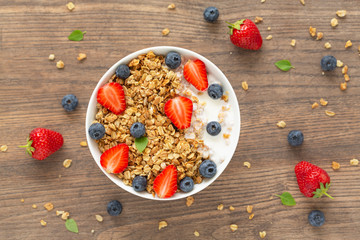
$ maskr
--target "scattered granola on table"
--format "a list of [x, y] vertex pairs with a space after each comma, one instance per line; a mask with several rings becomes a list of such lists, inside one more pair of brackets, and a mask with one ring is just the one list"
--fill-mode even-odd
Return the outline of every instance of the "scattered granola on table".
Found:
[[195, 230], [194, 233], [195, 236], [198, 237], [200, 236], [199, 232]]
[[340, 84], [340, 89], [343, 91], [347, 89], [347, 83], [345, 82], [341, 83]]
[[59, 69], [63, 69], [65, 65], [63, 61], [61, 60], [60, 60], [56, 63], [56, 67]]
[[55, 55], [54, 54], [50, 54], [48, 58], [50, 61], [56, 60], [55, 59]]
[[344, 63], [340, 60], [337, 60], [337, 67], [343, 67]]
[[163, 36], [167, 36], [170, 32], [171, 31], [167, 28], [166, 28], [162, 30], [162, 34]]
[[322, 32], [318, 32], [317, 35], [316, 41], [317, 40], [321, 40], [323, 37], [323, 33]]
[[176, 4], [172, 3], [168, 5], [168, 9], [173, 10], [177, 7], [174, 5]]
[[279, 121], [277, 124], [278, 127], [281, 128], [285, 128], [286, 127], [286, 123], [283, 121]]
[[87, 58], [87, 55], [84, 53], [79, 53], [79, 54], [77, 58], [78, 61], [81, 61]]
[[254, 213], [253, 213], [249, 215], [249, 220], [252, 220], [254, 216]]
[[340, 169], [340, 164], [337, 162], [333, 161], [332, 164], [332, 166], [333, 170], [337, 170]]
[[8, 146], [6, 145], [2, 145], [0, 148], [1, 153], [2, 152], [6, 152], [8, 150]]
[[318, 107], [320, 105], [316, 102], [315, 101], [312, 105], [312, 109], [314, 109]]
[[331, 23], [331, 26], [334, 27], [338, 26], [338, 20], [335, 18], [333, 18], [330, 23]]
[[244, 81], [243, 80], [242, 85], [243, 90], [247, 91], [248, 89], [248, 85], [246, 81]]
[[35, 205], [34, 203], [32, 206], [33, 209], [36, 209], [37, 207], [36, 203]]
[[273, 38], [272, 35], [268, 35], [266, 38], [266, 40], [271, 40]]
[[259, 16], [255, 17], [255, 20], [254, 21], [256, 24], [262, 22], [263, 20], [263, 18], [261, 17], [257, 17]]
[[330, 43], [328, 42], [327, 41], [324, 45], [324, 46], [326, 49], [330, 49], [332, 47]]
[[266, 236], [266, 231], [261, 231], [263, 232], [259, 232], [259, 235], [261, 238], [265, 238]]
[[75, 6], [73, 2], [68, 2], [66, 5], [69, 11], [73, 11], [75, 8]]
[[65, 168], [69, 168], [71, 166], [72, 162], [72, 160], [70, 159], [66, 159], [63, 161], [63, 165]]
[[229, 206], [229, 210], [232, 211], [236, 210], [235, 209], [233, 206]]
[[103, 222], [103, 217], [100, 215], [95, 215], [96, 220], [99, 222]]
[[219, 204], [217, 207], [217, 210], [223, 210], [224, 206], [223, 204]]
[[81, 141], [80, 144], [80, 146], [84, 147], [88, 146], [87, 142], [85, 141]]
[[194, 197], [193, 196], [189, 196], [188, 198], [187, 196], [186, 203], [187, 207], [189, 207], [193, 204], [194, 200]]
[[54, 208], [53, 204], [49, 202], [49, 203], [44, 204], [44, 208], [48, 211], [50, 211]]
[[246, 209], [249, 214], [252, 213], [253, 207], [252, 205], [248, 205], [246, 208]]
[[163, 228], [167, 227], [168, 225], [166, 221], [161, 221], [160, 220], [158, 229], [161, 230]]
[[246, 161], [246, 163], [245, 161], [243, 165], [248, 168], [252, 167], [251, 166], [251, 163]]
[[325, 101], [322, 97], [320, 100], [320, 104], [323, 106], [327, 106], [328, 105], [328, 101]]
[[354, 159], [350, 160], [350, 165], [355, 166], [357, 166], [359, 164], [359, 160], [357, 159]]
[[332, 116], [331, 117], [336, 115], [335, 112], [327, 110], [325, 110], [325, 114], [328, 116]]
[[338, 10], [336, 13], [337, 16], [343, 18], [341, 17], [345, 17], [347, 12], [346, 10]]
[[352, 44], [351, 40], [348, 40], [345, 45], [345, 48], [348, 48], [352, 46]]
[[42, 218], [40, 221], [41, 226], [46, 226], [47, 225], [47, 221], [46, 223]]
[[292, 39], [290, 43], [291, 46], [294, 47], [295, 47], [296, 43], [296, 40], [294, 39]]
[[316, 35], [316, 28], [313, 28], [311, 25], [309, 28], [309, 32], [312, 37], [315, 37]]
[[230, 227], [231, 231], [233, 232], [237, 231], [238, 227], [239, 226], [235, 224], [231, 224]]

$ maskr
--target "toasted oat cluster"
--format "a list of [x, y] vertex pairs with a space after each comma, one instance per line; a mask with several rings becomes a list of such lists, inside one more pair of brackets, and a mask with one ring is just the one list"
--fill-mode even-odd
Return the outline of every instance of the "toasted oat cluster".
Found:
[[[186, 176], [191, 177], [195, 183], [202, 183], [202, 178], [198, 169], [204, 158], [202, 153], [206, 147], [200, 138], [200, 132], [198, 128], [192, 128], [184, 130], [179, 130], [175, 128], [168, 117], [164, 114], [164, 106], [167, 101], [172, 98], [178, 93], [182, 93], [183, 86], [180, 85], [181, 80], [177, 74], [167, 68], [164, 64], [164, 57], [156, 55], [151, 51], [146, 54], [141, 55], [131, 61], [128, 65], [132, 74], [125, 80], [118, 78], [114, 75], [108, 82], [117, 82], [122, 85], [125, 93], [127, 107], [124, 113], [116, 115], [97, 103], [98, 110], [95, 121], [104, 125], [106, 134], [103, 138], [97, 141], [99, 148], [102, 153], [111, 148], [121, 143], [126, 143], [129, 147], [129, 158], [128, 167], [121, 173], [116, 175], [127, 185], [131, 186], [136, 175], [147, 176], [147, 186], [146, 190], [154, 195], [153, 184], [155, 178], [166, 166], [171, 164], [177, 167], [178, 175], [178, 182]], [[149, 142], [145, 149], [142, 153], [137, 150], [135, 146], [135, 139], [130, 133], [130, 128], [134, 122], [140, 122], [145, 125], [146, 133]], [[200, 103], [197, 106], [198, 111], [203, 110]], [[185, 134], [193, 136], [190, 138], [185, 138]], [[196, 117], [196, 110], [193, 115]]]

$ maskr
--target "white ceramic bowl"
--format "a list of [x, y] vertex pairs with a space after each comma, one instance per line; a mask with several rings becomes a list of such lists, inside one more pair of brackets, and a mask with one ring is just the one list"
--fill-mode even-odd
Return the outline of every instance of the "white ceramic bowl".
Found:
[[[184, 198], [197, 193], [204, 189], [219, 177], [230, 161], [236, 149], [240, 134], [240, 112], [237, 99], [233, 89], [227, 78], [216, 65], [204, 57], [192, 51], [178, 47], [166, 46], [159, 46], [157, 47], [152, 47], [140, 50], [129, 55], [123, 58], [112, 66], [102, 77], [98, 83], [91, 96], [88, 106], [86, 117], [86, 137], [90, 151], [95, 161], [101, 170], [110, 180], [123, 189], [128, 192], [141, 197], [154, 200], [174, 200]], [[95, 140], [91, 139], [88, 133], [88, 129], [94, 120], [97, 111], [96, 107], [97, 101], [97, 93], [99, 88], [107, 83], [108, 81], [115, 72], [116, 68], [121, 64], [128, 64], [133, 59], [142, 54], [149, 52], [151, 50], [157, 55], [165, 55], [170, 51], [176, 51], [183, 56], [181, 57], [193, 59], [197, 58], [205, 63], [209, 79], [215, 79], [223, 85], [224, 92], [228, 91], [229, 103], [232, 108], [233, 120], [233, 124], [229, 141], [229, 145], [227, 145], [226, 149], [221, 148], [223, 158], [220, 164], [217, 164], [217, 172], [215, 176], [209, 179], [205, 178], [201, 184], [195, 184], [193, 190], [188, 193], [179, 192], [174, 194], [172, 197], [163, 199], [156, 197], [155, 198], [150, 194], [145, 191], [143, 192], [135, 192], [131, 186], [125, 185], [119, 178], [114, 175], [107, 173], [100, 164], [100, 159], [101, 153]], [[204, 111], [207, 111], [206, 106]]]

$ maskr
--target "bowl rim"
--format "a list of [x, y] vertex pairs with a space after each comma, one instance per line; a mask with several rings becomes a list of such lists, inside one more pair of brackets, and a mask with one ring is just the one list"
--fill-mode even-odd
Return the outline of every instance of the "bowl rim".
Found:
[[[224, 171], [233, 157], [238, 145], [241, 129], [241, 122], [240, 109], [236, 94], [230, 82], [221, 70], [213, 63], [202, 55], [187, 49], [173, 46], [155, 46], [142, 49], [131, 53], [122, 58], [110, 67], [102, 76], [98, 82], [92, 93], [88, 103], [85, 120], [85, 131], [89, 149], [93, 159], [104, 174], [115, 184], [122, 189], [132, 194], [146, 199], [168, 201], [181, 199], [195, 194], [203, 190], [213, 183]], [[215, 176], [210, 179], [203, 179], [207, 181], [196, 185], [203, 185], [187, 193], [175, 193], [171, 198], [159, 198], [156, 194], [155, 197], [147, 192], [137, 192], [132, 189], [132, 187], [125, 185], [119, 178], [112, 174], [107, 173], [102, 167], [99, 160], [96, 159], [96, 155], [100, 152], [95, 141], [88, 135], [88, 129], [94, 120], [95, 112], [96, 114], [97, 95], [98, 89], [106, 83], [115, 72], [116, 68], [121, 64], [126, 64], [140, 55], [147, 53], [152, 50], [156, 54], [163, 55], [165, 54], [156, 52], [168, 52], [173, 51], [178, 52], [182, 55], [187, 55], [199, 59], [205, 63], [207, 69], [211, 69], [221, 75], [221, 84], [224, 80], [229, 87], [229, 96], [233, 97], [234, 104], [233, 108], [234, 112], [234, 126], [239, 126], [235, 129], [233, 128], [232, 133], [236, 133], [235, 139], [236, 143], [230, 155], [228, 152], [229, 159], [222, 162], [223, 168], [218, 169], [216, 176]]]

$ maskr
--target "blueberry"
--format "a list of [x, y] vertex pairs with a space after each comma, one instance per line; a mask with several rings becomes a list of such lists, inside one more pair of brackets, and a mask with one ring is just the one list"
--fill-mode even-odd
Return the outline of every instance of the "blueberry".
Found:
[[319, 227], [323, 225], [325, 221], [325, 218], [324, 213], [318, 210], [313, 210], [308, 216], [308, 220], [311, 225], [315, 227]]
[[214, 136], [218, 135], [221, 131], [221, 127], [220, 123], [216, 121], [211, 121], [213, 122], [209, 122], [206, 127], [207, 132], [212, 136]]
[[105, 134], [105, 128], [102, 124], [98, 123], [94, 123], [89, 127], [88, 132], [91, 138], [96, 139], [94, 140], [98, 140], [102, 138]]
[[322, 70], [327, 71], [331, 71], [335, 69], [337, 64], [337, 59], [335, 57], [328, 55], [330, 56], [324, 56], [321, 60], [321, 66]]
[[218, 99], [222, 97], [223, 95], [223, 87], [222, 89], [221, 85], [217, 84], [211, 84], [208, 88], [208, 95], [213, 99]]
[[189, 177], [186, 177], [180, 181], [180, 190], [182, 190], [184, 192], [188, 192], [192, 191], [194, 187], [194, 183], [193, 179]]
[[145, 127], [142, 123], [138, 122], [134, 122], [136, 123], [133, 123], [130, 129], [130, 132], [133, 137], [138, 138], [142, 137], [145, 133]]
[[124, 64], [122, 64], [117, 67], [116, 72], [115, 72], [117, 77], [125, 80], [126, 79], [130, 76], [130, 70], [128, 66]]
[[119, 201], [115, 200], [113, 200], [109, 202], [107, 206], [107, 211], [111, 216], [115, 216], [119, 215], [122, 211], [122, 205]]
[[217, 167], [215, 163], [211, 160], [206, 160], [202, 162], [199, 168], [199, 171], [202, 176], [206, 178], [210, 178], [214, 176], [216, 176], [215, 175], [217, 171]]
[[299, 130], [293, 130], [289, 132], [287, 139], [290, 145], [293, 146], [298, 146], [302, 144], [304, 140], [304, 138], [303, 133]]
[[170, 52], [166, 55], [165, 62], [167, 66], [171, 69], [175, 69], [179, 67], [181, 64], [181, 57], [179, 53], [172, 51]]
[[217, 8], [215, 7], [209, 7], [207, 8], [206, 8], [203, 14], [204, 18], [207, 22], [211, 22], [211, 23], [216, 21], [217, 20], [219, 16], [219, 12]]
[[63, 108], [67, 111], [72, 111], [76, 109], [74, 108], [76, 108], [78, 104], [78, 100], [75, 95], [70, 94], [65, 96], [64, 96], [62, 100], [62, 104]]
[[144, 191], [145, 190], [147, 185], [147, 181], [146, 177], [142, 176], [136, 176], [133, 180], [132, 185], [133, 189], [138, 192]]

